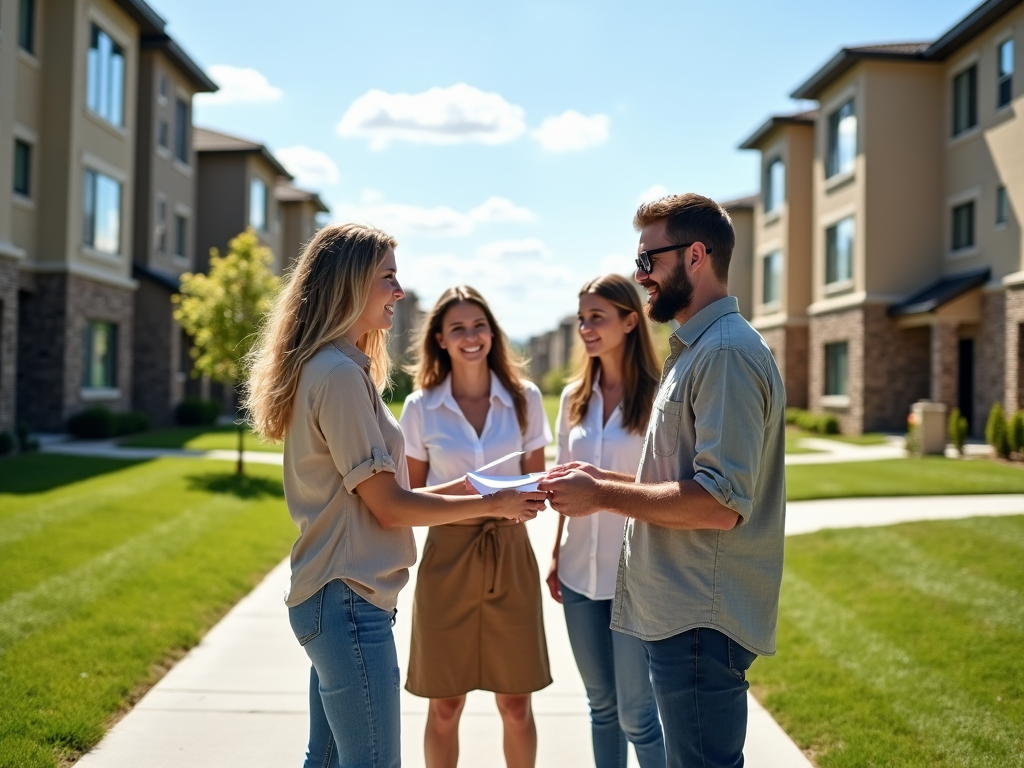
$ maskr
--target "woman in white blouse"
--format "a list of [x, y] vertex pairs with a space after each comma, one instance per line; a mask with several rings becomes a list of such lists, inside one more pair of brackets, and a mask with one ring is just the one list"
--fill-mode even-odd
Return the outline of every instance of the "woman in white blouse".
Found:
[[[493, 690], [503, 723], [505, 759], [509, 768], [531, 768], [536, 760], [536, 730], [531, 707], [531, 693], [551, 683], [542, 616], [539, 572], [525, 528], [490, 518], [430, 528], [417, 577], [407, 691], [430, 699], [424, 743], [427, 768], [455, 767], [458, 759], [458, 726], [468, 690]], [[488, 474], [514, 475], [544, 471], [544, 447], [552, 440], [539, 389], [520, 375], [521, 367], [482, 295], [466, 285], [446, 290], [425, 320], [415, 371], [416, 390], [406, 401], [401, 418], [412, 488], [446, 483], [515, 451], [523, 454], [487, 470]]]
[[[597, 768], [626, 768], [628, 741], [633, 743], [641, 768], [664, 768], [666, 760], [663, 736], [643, 645], [638, 638], [609, 630], [609, 624], [626, 518], [604, 510], [588, 517], [569, 519], [567, 540], [561, 541], [566, 518], [561, 516], [547, 583], [553, 598], [563, 605], [572, 650], [587, 691], [591, 712], [593, 749]], [[586, 354], [577, 361], [575, 373], [562, 394], [557, 425], [557, 464], [583, 460], [604, 469], [631, 474], [637, 472], [645, 433], [659, 379], [658, 364], [637, 291], [627, 277], [608, 275], [586, 282], [579, 295], [578, 330]]]

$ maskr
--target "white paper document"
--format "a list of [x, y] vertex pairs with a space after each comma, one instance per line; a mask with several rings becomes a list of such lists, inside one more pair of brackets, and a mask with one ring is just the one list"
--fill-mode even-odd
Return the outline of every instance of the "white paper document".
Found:
[[514, 489], [520, 492], [531, 492], [537, 490], [537, 485], [547, 473], [541, 472], [515, 476], [500, 476], [484, 475], [471, 472], [466, 475], [476, 491], [482, 495], [489, 495], [501, 490]]

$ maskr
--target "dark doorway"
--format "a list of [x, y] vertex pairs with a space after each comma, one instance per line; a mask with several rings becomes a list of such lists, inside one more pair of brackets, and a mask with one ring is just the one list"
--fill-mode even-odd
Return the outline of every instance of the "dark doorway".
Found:
[[958, 368], [958, 406], [963, 416], [968, 420], [969, 432], [973, 430], [974, 420], [974, 339], [959, 339]]

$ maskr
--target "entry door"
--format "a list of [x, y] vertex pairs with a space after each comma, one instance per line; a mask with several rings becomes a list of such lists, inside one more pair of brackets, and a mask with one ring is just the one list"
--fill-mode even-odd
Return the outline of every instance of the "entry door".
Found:
[[974, 339], [959, 339], [958, 372], [958, 406], [962, 415], [966, 417], [969, 425], [969, 431], [973, 431], [974, 421], [973, 405], [974, 401]]

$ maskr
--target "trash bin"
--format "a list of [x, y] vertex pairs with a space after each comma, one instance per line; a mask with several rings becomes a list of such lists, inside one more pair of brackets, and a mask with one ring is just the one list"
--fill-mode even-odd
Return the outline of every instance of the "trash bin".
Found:
[[947, 442], [946, 404], [924, 400], [919, 400], [912, 405], [913, 420], [918, 431], [920, 451], [924, 455], [944, 455]]

